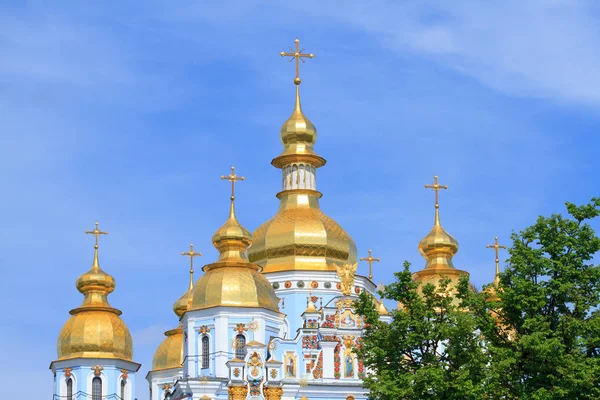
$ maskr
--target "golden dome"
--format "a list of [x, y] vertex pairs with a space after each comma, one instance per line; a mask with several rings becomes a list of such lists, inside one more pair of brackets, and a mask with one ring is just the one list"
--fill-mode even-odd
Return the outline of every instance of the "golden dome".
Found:
[[255, 230], [253, 234], [253, 245], [249, 250], [249, 260], [263, 266], [263, 273], [293, 270], [311, 270], [336, 272], [336, 266], [356, 263], [357, 253], [355, 242], [336, 221], [324, 214], [319, 207], [319, 201], [320, 193], [308, 190], [289, 190], [279, 194], [280, 206], [275, 216]]
[[166, 337], [157, 349], [154, 355], [152, 363], [152, 371], [175, 368], [181, 368], [183, 363], [183, 331], [181, 327], [179, 327], [165, 332]]
[[376, 309], [380, 315], [385, 316], [390, 315], [390, 313], [385, 306], [382, 300], [380, 300], [376, 299], [373, 295], [373, 302], [376, 308]]
[[[469, 276], [468, 272], [461, 270], [455, 268], [452, 261], [453, 256], [458, 252], [458, 243], [455, 238], [445, 231], [441, 225], [439, 215], [439, 208], [436, 195], [435, 216], [434, 225], [430, 232], [421, 240], [418, 247], [420, 253], [426, 260], [426, 264], [424, 269], [413, 273], [413, 281], [419, 282], [423, 285], [430, 283], [437, 286], [441, 278], [444, 277], [451, 279], [450, 287], [455, 286], [463, 275]], [[476, 288], [471, 284], [472, 291]], [[437, 175], [435, 181], [437, 186]]]
[[204, 275], [196, 283], [193, 290], [190, 310], [197, 310], [220, 306], [263, 308], [274, 311], [279, 312], [278, 300], [270, 283], [260, 272], [260, 266], [249, 262], [246, 251], [251, 242], [249, 232], [236, 220], [234, 205], [234, 197], [232, 194], [229, 217], [225, 224], [219, 228], [213, 236], [212, 240], [220, 255], [217, 262], [203, 266]]
[[[284, 148], [282, 153], [272, 161], [272, 165], [283, 170], [283, 191], [276, 196], [280, 199], [280, 206], [275, 216], [256, 229], [252, 234], [253, 246], [248, 250], [249, 260], [258, 264], [263, 268], [263, 273], [296, 270], [329, 271], [336, 272], [336, 267], [356, 263], [356, 244], [339, 224], [321, 211], [319, 204], [321, 193], [316, 190], [316, 169], [323, 166], [326, 161], [315, 153], [314, 146], [317, 135], [316, 128], [304, 114], [301, 109], [299, 90], [300, 79], [297, 74], [295, 81], [296, 93], [294, 111], [281, 128], [281, 137]], [[283, 54], [300, 58], [300, 51]]]
[[[115, 289], [115, 279], [100, 268], [98, 258], [98, 247], [96, 243], [92, 268], [77, 279], [76, 284], [77, 289], [85, 296], [81, 306], [70, 311], [71, 316], [60, 331], [57, 342], [57, 351], [59, 360], [82, 357], [91, 358], [113, 358], [127, 360], [131, 360], [133, 356], [131, 335], [125, 323], [120, 319], [121, 311], [110, 306], [106, 296]], [[99, 232], [96, 226], [96, 230], [90, 233]]]
[[316, 128], [313, 124], [305, 115], [302, 111], [299, 92], [299, 86], [296, 84], [296, 96], [293, 114], [283, 124], [280, 131], [280, 135], [284, 148], [283, 152], [276, 158], [272, 162], [273, 165], [279, 168], [293, 161], [307, 161], [317, 168], [323, 166], [326, 162], [323, 158], [317, 155], [314, 150], [314, 146], [317, 136], [317, 132]]

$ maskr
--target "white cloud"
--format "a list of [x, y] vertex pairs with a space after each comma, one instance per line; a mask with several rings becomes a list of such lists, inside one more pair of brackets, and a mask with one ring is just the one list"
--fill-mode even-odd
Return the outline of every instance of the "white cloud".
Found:
[[410, 51], [428, 56], [445, 65], [472, 77], [497, 90], [520, 96], [530, 96], [572, 101], [594, 105], [600, 103], [600, 43], [596, 21], [590, 9], [592, 4], [581, 1], [551, 1], [543, 0], [531, 2], [513, 1], [491, 2], [467, 1], [437, 2], [406, 2], [374, 0], [366, 2], [338, 4], [314, 2], [297, 6], [302, 11], [341, 20], [377, 35], [382, 45], [397, 51]]

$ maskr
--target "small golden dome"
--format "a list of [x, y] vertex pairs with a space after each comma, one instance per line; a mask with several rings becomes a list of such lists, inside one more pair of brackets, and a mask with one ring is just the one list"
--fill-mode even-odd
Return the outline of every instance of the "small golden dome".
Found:
[[183, 363], [183, 331], [181, 327], [179, 327], [165, 332], [166, 337], [157, 349], [154, 355], [152, 363], [152, 371], [175, 368], [181, 368]]
[[309, 299], [309, 302], [305, 311], [303, 312], [306, 313], [314, 313], [318, 312], [318, 309], [316, 307], [316, 306], [312, 300], [313, 299]]
[[284, 123], [281, 128], [280, 133], [281, 139], [285, 149], [281, 155], [296, 154], [303, 154], [316, 155], [313, 147], [316, 141], [317, 135], [317, 131], [314, 125], [303, 113], [301, 106], [299, 91], [299, 86], [296, 84], [296, 96], [294, 110], [291, 116]]
[[378, 312], [381, 316], [385, 316], [390, 315], [390, 313], [385, 306], [383, 302], [383, 301], [376, 299], [373, 295], [373, 302]]
[[294, 190], [282, 192], [278, 196], [280, 200], [280, 206], [275, 216], [256, 229], [253, 233], [253, 245], [248, 251], [250, 261], [263, 266], [263, 273], [297, 270], [329, 271], [336, 272], [336, 267], [356, 263], [357, 253], [355, 242], [337, 222], [323, 213], [320, 208], [319, 201], [320, 193], [308, 190]]
[[251, 242], [249, 231], [240, 225], [235, 216], [234, 199], [232, 195], [229, 217], [225, 224], [213, 235], [213, 244], [221, 254], [216, 262], [203, 267], [204, 274], [196, 283], [193, 290], [190, 310], [204, 309], [218, 306], [263, 308], [274, 311], [279, 312], [278, 299], [270, 283], [260, 272], [260, 266], [249, 262], [246, 251]]
[[119, 318], [121, 311], [112, 307], [108, 302], [107, 297], [115, 288], [115, 279], [100, 268], [98, 258], [98, 247], [96, 243], [92, 268], [77, 279], [76, 284], [77, 289], [85, 296], [81, 306], [70, 311], [71, 316], [60, 331], [57, 342], [57, 351], [59, 360], [82, 357], [91, 358], [113, 358], [131, 360], [133, 356], [131, 335], [125, 323]]
[[[465, 275], [469, 276], [468, 272], [455, 268], [452, 261], [453, 256], [458, 252], [458, 241], [442, 228], [439, 216], [439, 206], [436, 199], [434, 226], [431, 230], [420, 242], [418, 247], [421, 254], [426, 260], [426, 264], [424, 269], [413, 273], [413, 281], [419, 282], [423, 285], [430, 283], [437, 286], [442, 277], [450, 278], [451, 282], [449, 287], [450, 291], [457, 284], [461, 277]], [[476, 291], [474, 285], [470, 284], [472, 290]], [[435, 178], [437, 183], [437, 175]]]

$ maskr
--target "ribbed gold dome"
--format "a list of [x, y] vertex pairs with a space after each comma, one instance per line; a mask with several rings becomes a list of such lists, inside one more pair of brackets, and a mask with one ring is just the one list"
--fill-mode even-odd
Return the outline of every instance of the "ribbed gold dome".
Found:
[[[469, 276], [468, 272], [461, 270], [455, 268], [452, 261], [453, 256], [458, 252], [458, 243], [455, 238], [446, 232], [442, 227], [440, 222], [438, 205], [436, 204], [434, 225], [430, 232], [421, 240], [418, 247], [421, 254], [426, 260], [425, 269], [413, 273], [413, 281], [419, 282], [423, 285], [430, 283], [437, 286], [441, 278], [444, 277], [451, 279], [450, 287], [455, 286], [463, 275]], [[476, 289], [471, 283], [471, 287], [474, 291]]]
[[115, 289], [115, 279], [100, 268], [98, 258], [98, 245], [95, 245], [94, 258], [92, 268], [77, 279], [76, 284], [78, 290], [85, 296], [81, 306], [70, 311], [71, 316], [60, 331], [57, 342], [57, 351], [59, 360], [82, 357], [91, 358], [111, 358], [131, 360], [133, 356], [131, 335], [126, 325], [119, 317], [121, 311], [110, 306], [106, 296]]
[[304, 114], [301, 107], [299, 92], [299, 87], [297, 84], [296, 89], [296, 97], [293, 114], [284, 123], [281, 128], [280, 133], [281, 140], [284, 146], [284, 150], [280, 156], [295, 154], [304, 154], [318, 157], [313, 148], [317, 137], [317, 132], [316, 128], [313, 124]]
[[175, 368], [181, 368], [183, 363], [183, 331], [181, 327], [165, 332], [166, 337], [157, 349], [154, 355], [152, 363], [152, 371]]
[[278, 300], [270, 283], [260, 272], [260, 266], [249, 262], [246, 251], [251, 242], [249, 231], [240, 225], [235, 216], [234, 202], [232, 195], [229, 217], [223, 226], [219, 228], [213, 236], [213, 244], [221, 254], [216, 262], [203, 267], [204, 274], [194, 285], [190, 310], [204, 309], [217, 306], [240, 307], [257, 307], [279, 312]]
[[357, 255], [355, 242], [336, 221], [324, 214], [319, 207], [319, 201], [320, 193], [309, 190], [295, 190], [279, 193], [280, 206], [275, 216], [255, 230], [253, 234], [253, 245], [248, 251], [250, 261], [263, 266], [263, 273], [294, 270], [336, 271], [336, 266], [356, 263]]

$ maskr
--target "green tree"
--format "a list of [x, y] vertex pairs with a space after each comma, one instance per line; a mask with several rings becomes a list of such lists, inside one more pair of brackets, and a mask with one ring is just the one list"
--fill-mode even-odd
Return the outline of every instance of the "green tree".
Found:
[[600, 249], [600, 240], [588, 222], [600, 215], [600, 198], [594, 198], [589, 204], [578, 206], [568, 202], [566, 206], [569, 216], [555, 215], [548, 217], [539, 217], [534, 225], [512, 236], [513, 245], [509, 250], [510, 256], [506, 270], [501, 276], [498, 293], [499, 301], [487, 303], [487, 313], [483, 301], [472, 307], [479, 314], [480, 322], [486, 321], [485, 315], [491, 310], [499, 315], [500, 326], [487, 322], [480, 325], [481, 330], [489, 342], [489, 350], [492, 357], [490, 372], [497, 387], [523, 400], [536, 399], [600, 399], [600, 315], [598, 309], [600, 301], [600, 267], [593, 264], [593, 257]]
[[469, 284], [466, 277], [451, 291], [458, 292], [453, 296], [449, 296], [450, 279], [441, 279], [439, 285], [427, 284], [421, 287], [412, 281], [409, 264], [405, 263], [403, 271], [395, 274], [397, 280], [386, 287], [382, 294], [384, 298], [395, 300], [401, 307], [392, 312], [392, 322], [388, 324], [381, 322], [370, 295], [363, 292], [355, 303], [356, 312], [367, 317], [362, 345], [355, 350], [371, 373], [364, 381], [365, 387], [370, 389], [370, 399], [442, 399], [449, 400], [482, 399], [485, 393], [486, 369], [489, 359], [477, 327], [477, 317], [462, 307], [461, 300], [470, 298]]
[[556, 215], [538, 218], [534, 225], [518, 233], [513, 233], [507, 266], [493, 295], [487, 289], [479, 293], [470, 291], [466, 276], [452, 291], [454, 296], [447, 296], [450, 281], [442, 278], [437, 286], [429, 284], [422, 287], [413, 282], [408, 262], [382, 294], [384, 298], [395, 300], [402, 307], [392, 312], [392, 323], [380, 322], [370, 295], [363, 292], [355, 303], [356, 311], [366, 317], [365, 333], [357, 353], [371, 373], [364, 381], [372, 399], [512, 399], [527, 400], [600, 399], [600, 267], [593, 264], [593, 258], [600, 249], [600, 242], [589, 222], [600, 215], [600, 198], [594, 198], [589, 204], [578, 206], [567, 202], [568, 216]]

